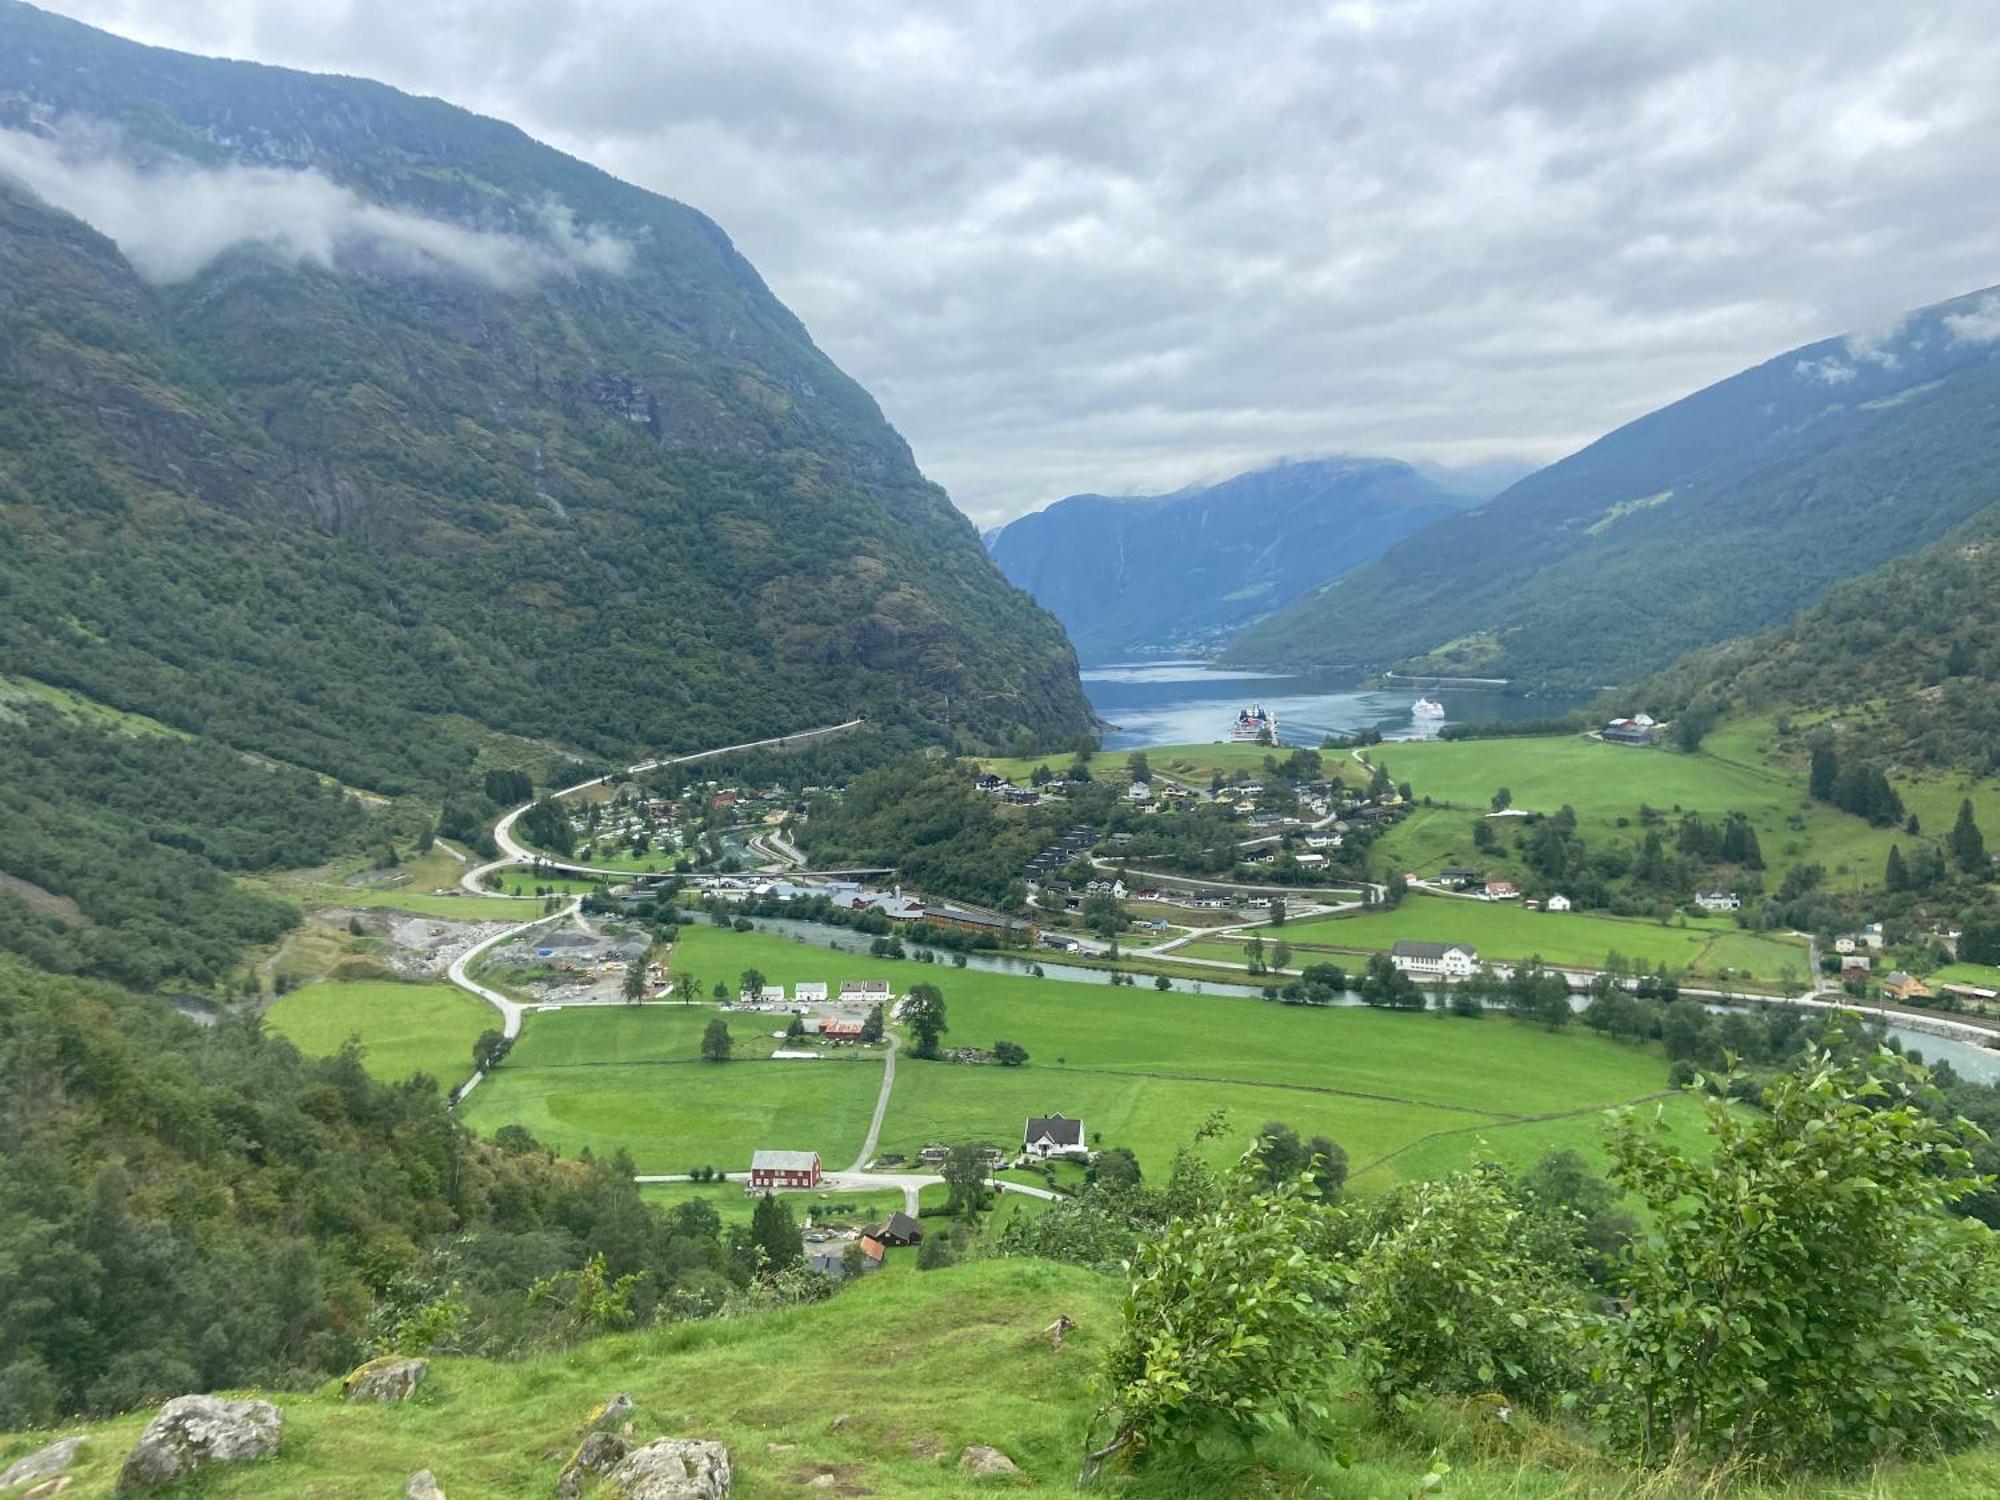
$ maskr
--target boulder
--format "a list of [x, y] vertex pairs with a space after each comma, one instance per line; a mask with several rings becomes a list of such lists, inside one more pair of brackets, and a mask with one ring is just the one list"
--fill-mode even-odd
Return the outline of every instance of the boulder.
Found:
[[628, 1393], [620, 1392], [598, 1406], [586, 1418], [582, 1429], [587, 1432], [611, 1429], [623, 1421], [635, 1408], [634, 1398]]
[[631, 1444], [623, 1437], [614, 1433], [594, 1432], [584, 1438], [565, 1466], [556, 1484], [556, 1494], [560, 1500], [572, 1500], [581, 1493], [587, 1479], [607, 1472], [631, 1451]]
[[423, 1469], [412, 1475], [405, 1485], [405, 1500], [447, 1500], [446, 1495], [429, 1469]]
[[606, 1493], [624, 1500], [725, 1500], [732, 1487], [731, 1455], [723, 1445], [713, 1441], [661, 1438], [632, 1451], [610, 1471], [605, 1480]]
[[348, 1374], [342, 1382], [343, 1395], [349, 1400], [396, 1402], [409, 1400], [427, 1374], [428, 1362], [422, 1359], [386, 1356], [365, 1363]]
[[1018, 1468], [1010, 1458], [999, 1450], [988, 1445], [968, 1445], [959, 1456], [959, 1469], [974, 1479], [996, 1476], [1018, 1474]]
[[0, 1491], [46, 1479], [57, 1474], [71, 1463], [85, 1440], [81, 1435], [59, 1440], [12, 1463], [0, 1475]]
[[254, 1460], [270, 1456], [279, 1449], [284, 1423], [283, 1415], [273, 1403], [255, 1400], [231, 1400], [208, 1395], [188, 1395], [165, 1402], [126, 1458], [116, 1488], [118, 1493], [127, 1493], [174, 1481], [207, 1464]]

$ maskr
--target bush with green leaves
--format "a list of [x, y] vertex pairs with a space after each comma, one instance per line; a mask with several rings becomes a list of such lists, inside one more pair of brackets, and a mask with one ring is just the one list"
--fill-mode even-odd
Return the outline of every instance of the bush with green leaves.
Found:
[[1614, 1445], [1640, 1461], [1852, 1470], [1885, 1458], [1950, 1450], [1993, 1434], [2000, 1381], [2000, 1271], [1991, 1230], [1947, 1215], [1948, 1206], [1971, 1188], [1970, 1125], [1926, 1114], [1934, 1093], [1920, 1068], [1885, 1051], [1869, 1059], [1837, 1061], [1824, 1051], [1769, 1087], [1756, 1114], [1716, 1097], [1707, 1101], [1714, 1150], [1693, 1154], [1679, 1146], [1657, 1115], [1649, 1127], [1629, 1121], [1613, 1138], [1614, 1180], [1644, 1203], [1654, 1229], [1627, 1271], [1631, 1313], [1608, 1329], [1602, 1366], [1603, 1416]]
[[1330, 1411], [1329, 1369], [1343, 1354], [1338, 1310], [1349, 1279], [1326, 1245], [1327, 1219], [1314, 1188], [1295, 1180], [1259, 1192], [1241, 1169], [1223, 1199], [1209, 1211], [1173, 1220], [1139, 1247], [1118, 1340], [1109, 1352], [1103, 1379], [1107, 1397], [1091, 1426], [1082, 1478], [1089, 1478], [1112, 1455], [1186, 1451], [1204, 1436], [1221, 1431], [1247, 1438], [1262, 1430], [1288, 1427], [1308, 1434], [1325, 1427]]
[[1345, 1326], [1361, 1378], [1380, 1405], [1399, 1410], [1427, 1396], [1497, 1393], [1523, 1405], [1547, 1410], [1582, 1389], [1587, 1379], [1589, 1318], [1580, 1302], [1574, 1255], [1551, 1241], [1498, 1166], [1483, 1165], [1443, 1180], [1406, 1185], [1353, 1212], [1352, 1273], [1357, 1288], [1347, 1304]]

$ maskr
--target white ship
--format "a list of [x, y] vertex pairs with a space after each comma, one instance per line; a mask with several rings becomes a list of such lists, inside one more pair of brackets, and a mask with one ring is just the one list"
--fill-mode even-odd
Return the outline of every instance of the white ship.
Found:
[[1420, 697], [1412, 706], [1411, 713], [1413, 718], [1421, 720], [1443, 720], [1446, 716], [1446, 710], [1441, 704], [1426, 697]]
[[1278, 744], [1278, 722], [1275, 715], [1257, 705], [1240, 711], [1230, 730], [1229, 737], [1230, 742]]

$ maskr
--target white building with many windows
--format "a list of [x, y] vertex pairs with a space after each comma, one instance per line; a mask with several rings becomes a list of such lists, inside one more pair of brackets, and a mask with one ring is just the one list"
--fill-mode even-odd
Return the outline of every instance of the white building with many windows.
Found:
[[1469, 979], [1478, 969], [1479, 961], [1476, 949], [1468, 945], [1414, 940], [1397, 940], [1390, 955], [1396, 968], [1414, 979]]

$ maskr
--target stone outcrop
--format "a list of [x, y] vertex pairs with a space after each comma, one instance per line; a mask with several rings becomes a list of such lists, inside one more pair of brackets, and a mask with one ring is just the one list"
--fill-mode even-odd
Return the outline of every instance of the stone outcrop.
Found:
[[208, 1395], [187, 1395], [164, 1403], [126, 1459], [117, 1486], [117, 1493], [128, 1493], [177, 1480], [207, 1464], [256, 1460], [277, 1453], [282, 1437], [284, 1417], [273, 1403], [255, 1400], [231, 1400]]
[[605, 1491], [621, 1500], [726, 1500], [732, 1485], [731, 1457], [727, 1449], [718, 1442], [663, 1437], [631, 1451], [606, 1474]]
[[0, 1492], [23, 1487], [56, 1475], [69, 1466], [86, 1439], [80, 1435], [59, 1440], [17, 1460], [0, 1472]]
[[424, 1469], [412, 1475], [406, 1483], [404, 1500], [447, 1500], [446, 1494], [430, 1470]]
[[581, 1493], [587, 1478], [607, 1473], [630, 1453], [632, 1444], [619, 1434], [606, 1432], [593, 1432], [584, 1438], [567, 1463], [558, 1479], [555, 1490], [558, 1500], [572, 1500]]
[[428, 1372], [428, 1362], [422, 1359], [386, 1356], [365, 1363], [348, 1374], [342, 1382], [343, 1395], [350, 1401], [402, 1402], [411, 1398]]
[[964, 1448], [959, 1458], [959, 1469], [975, 1479], [1018, 1474], [1018, 1468], [1010, 1458], [998, 1449], [985, 1445], [974, 1444]]

